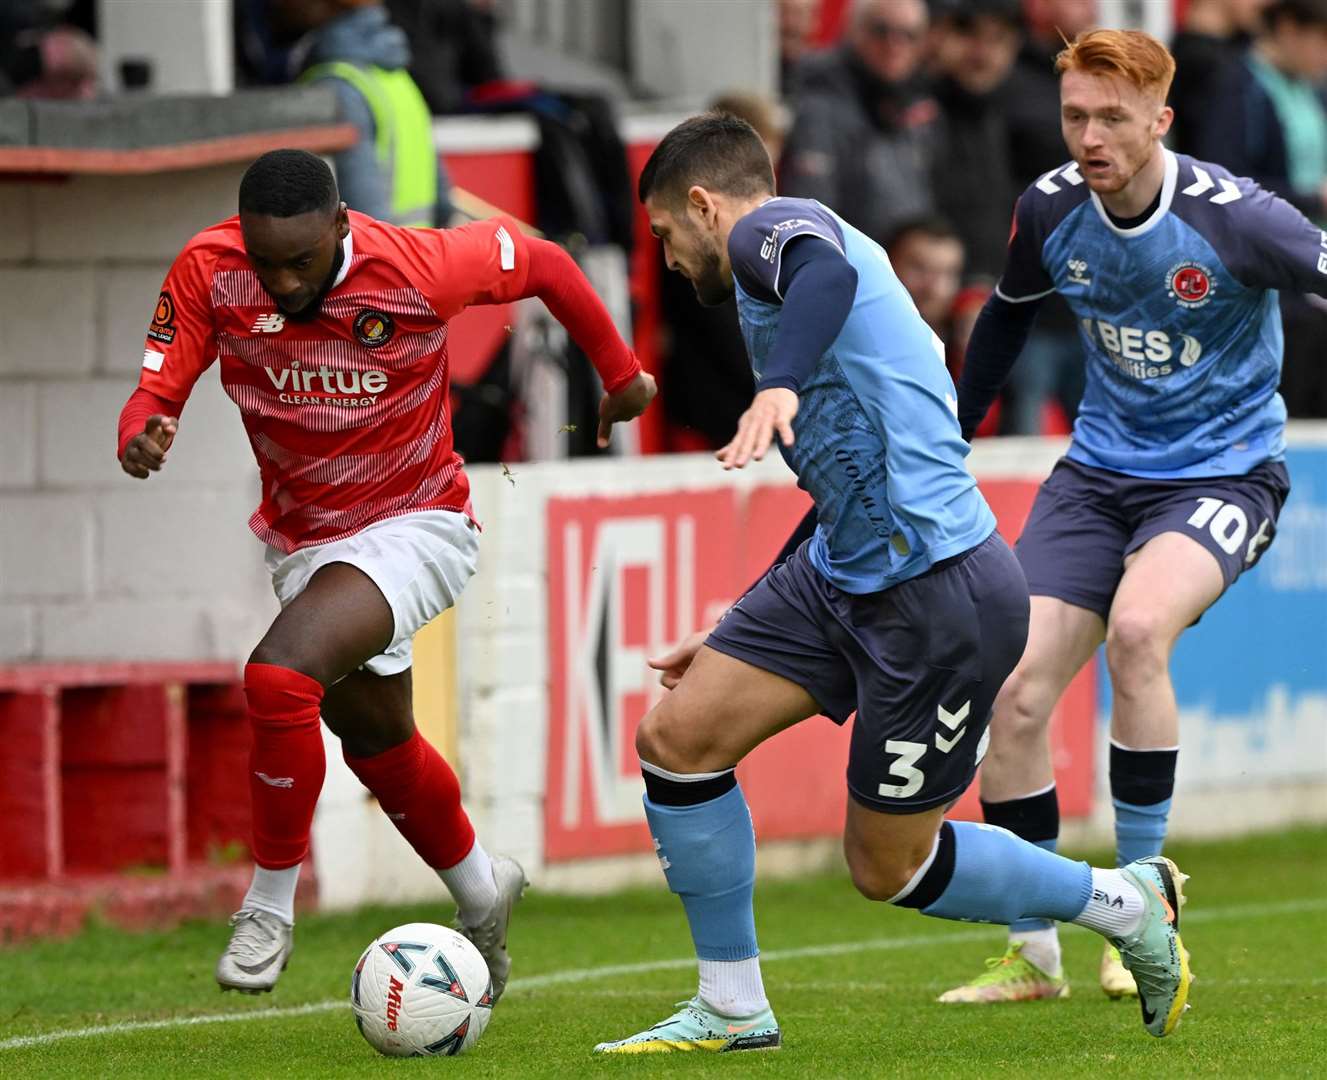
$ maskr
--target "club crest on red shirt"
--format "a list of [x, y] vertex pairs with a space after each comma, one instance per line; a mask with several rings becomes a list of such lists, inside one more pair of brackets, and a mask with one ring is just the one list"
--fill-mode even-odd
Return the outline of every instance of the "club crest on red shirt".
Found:
[[358, 314], [353, 325], [354, 332], [358, 341], [367, 348], [377, 348], [387, 343], [393, 336], [395, 329], [394, 321], [387, 313], [373, 309], [365, 309]]

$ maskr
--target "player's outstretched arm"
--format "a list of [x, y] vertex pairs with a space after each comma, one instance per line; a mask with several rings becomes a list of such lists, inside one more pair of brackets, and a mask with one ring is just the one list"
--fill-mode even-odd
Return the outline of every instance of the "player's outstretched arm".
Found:
[[[786, 448], [794, 444], [793, 422], [798, 412], [798, 390], [841, 331], [855, 300], [858, 273], [835, 245], [816, 233], [791, 237], [783, 246], [775, 291], [782, 299], [782, 311], [778, 330], [751, 405], [739, 420], [737, 434], [715, 455], [725, 469], [743, 468], [750, 460], [762, 460], [776, 436]], [[748, 269], [734, 261], [734, 276], [744, 279]]]
[[163, 467], [167, 459], [167, 453], [178, 430], [178, 416], [182, 409], [181, 403], [167, 400], [139, 387], [131, 396], [122, 410], [119, 425], [118, 456], [123, 471], [137, 479], [145, 479]]

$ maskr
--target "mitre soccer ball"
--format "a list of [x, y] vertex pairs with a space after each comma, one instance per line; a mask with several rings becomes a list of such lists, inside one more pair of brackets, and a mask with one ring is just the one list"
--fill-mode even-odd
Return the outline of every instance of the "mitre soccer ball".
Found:
[[369, 945], [357, 962], [351, 980], [351, 1002], [357, 1026], [367, 1041], [385, 1056], [457, 1055], [473, 1047], [487, 1026], [493, 1009], [491, 980], [485, 961], [471, 942], [452, 929], [428, 923], [410, 923], [387, 931]]

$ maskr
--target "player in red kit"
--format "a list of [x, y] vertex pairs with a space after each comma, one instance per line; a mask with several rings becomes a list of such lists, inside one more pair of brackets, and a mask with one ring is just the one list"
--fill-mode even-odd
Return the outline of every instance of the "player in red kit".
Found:
[[436, 870], [457, 903], [459, 925], [488, 961], [496, 1001], [508, 978], [507, 925], [525, 878], [514, 859], [486, 854], [465, 814], [455, 773], [415, 729], [411, 707], [411, 643], [413, 634], [452, 604], [476, 568], [478, 533], [448, 415], [448, 319], [468, 306], [539, 296], [595, 364], [606, 390], [600, 406], [599, 443], [606, 446], [612, 424], [639, 416], [656, 391], [575, 263], [556, 245], [522, 236], [512, 222], [498, 219], [451, 230], [403, 229], [348, 211], [324, 162], [303, 151], [278, 150], [257, 159], [240, 182], [239, 214], [195, 235], [171, 267], [149, 329], [140, 381], [119, 417], [119, 459], [126, 473], [144, 479], [165, 465], [185, 401], [198, 377], [219, 357], [223, 389], [238, 405], [260, 469], [263, 496], [249, 526], [267, 546], [266, 564], [282, 609], [244, 667], [244, 685], [253, 737], [250, 765], [255, 873], [215, 976], [224, 990], [270, 991], [292, 952], [293, 898], [325, 769], [320, 717], [341, 740], [346, 761], [419, 855]]

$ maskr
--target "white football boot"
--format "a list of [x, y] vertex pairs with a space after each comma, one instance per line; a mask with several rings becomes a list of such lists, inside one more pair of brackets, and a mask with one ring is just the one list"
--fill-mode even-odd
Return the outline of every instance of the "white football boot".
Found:
[[507, 950], [507, 932], [513, 906], [520, 899], [528, 883], [522, 868], [518, 862], [509, 856], [497, 855], [491, 858], [498, 899], [487, 918], [475, 926], [467, 926], [458, 919], [454, 923], [456, 929], [473, 943], [487, 963], [492, 981], [492, 998], [495, 1004], [506, 988], [512, 963]]
[[250, 994], [270, 992], [288, 963], [293, 947], [293, 929], [276, 916], [261, 910], [242, 909], [229, 919], [233, 930], [230, 942], [218, 961], [215, 977], [222, 990], [235, 990]]

